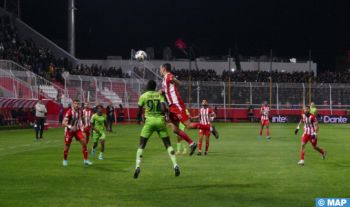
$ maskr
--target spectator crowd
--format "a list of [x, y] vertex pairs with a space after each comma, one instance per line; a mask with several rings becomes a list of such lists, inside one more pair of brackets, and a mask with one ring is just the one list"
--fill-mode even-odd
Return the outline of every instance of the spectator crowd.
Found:
[[[50, 50], [51, 49], [39, 47], [31, 39], [25, 40], [21, 40], [17, 32], [13, 17], [6, 15], [0, 17], [0, 59], [12, 60], [22, 65], [33, 72], [49, 80], [63, 82], [62, 73], [66, 71], [71, 74], [78, 75], [96, 76], [120, 78], [130, 78], [131, 73], [123, 73], [122, 68], [113, 67], [107, 68], [97, 65], [77, 65], [74, 69], [71, 62], [64, 58], [56, 58]], [[221, 76], [213, 69], [195, 69], [191, 70], [185, 69], [173, 69], [173, 72], [178, 79], [182, 80], [203, 81], [222, 81], [243, 82], [268, 82], [271, 76], [273, 82], [293, 83], [300, 82], [308, 82], [311, 76], [312, 82], [325, 83], [350, 83], [350, 72], [326, 72], [320, 73], [315, 77], [313, 73], [303, 72], [295, 72], [291, 73], [274, 71], [270, 72], [262, 71], [237, 71], [233, 72], [228, 70], [223, 72]], [[145, 74], [145, 71], [134, 69], [134, 71], [139, 77], [148, 78], [150, 74]], [[150, 78], [154, 78], [154, 74], [159, 74], [155, 69]]]

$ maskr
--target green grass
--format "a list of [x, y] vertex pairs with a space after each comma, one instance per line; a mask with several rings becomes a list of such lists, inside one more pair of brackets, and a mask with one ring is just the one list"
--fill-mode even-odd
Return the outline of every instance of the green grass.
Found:
[[[34, 142], [34, 131], [28, 129], [0, 131], [0, 206], [141, 206], [257, 206], [261, 207], [282, 206], [304, 207], [315, 206], [315, 197], [350, 197], [349, 179], [350, 167], [350, 148], [349, 125], [320, 125], [319, 145], [328, 151], [328, 158], [324, 162], [319, 154], [308, 145], [305, 157], [305, 167], [297, 166], [299, 155], [300, 136], [293, 136], [295, 124], [272, 124], [271, 129], [272, 139], [269, 143], [265, 139], [257, 140], [258, 124], [233, 124], [216, 124], [221, 134], [220, 140], [211, 139], [210, 152], [208, 156], [177, 156], [182, 175], [175, 178], [170, 160], [160, 139], [155, 136], [151, 138], [145, 151], [140, 177], [136, 181], [132, 177], [134, 169], [135, 157], [141, 126], [135, 125], [119, 125], [115, 127], [115, 133], [107, 134], [107, 145], [104, 162], [91, 157], [95, 165], [88, 167], [83, 167], [80, 143], [73, 142], [68, 167], [62, 167], [63, 145], [63, 129], [51, 129], [45, 133], [45, 141]], [[197, 130], [191, 130], [190, 135], [197, 138]], [[175, 136], [171, 136], [175, 148]]]

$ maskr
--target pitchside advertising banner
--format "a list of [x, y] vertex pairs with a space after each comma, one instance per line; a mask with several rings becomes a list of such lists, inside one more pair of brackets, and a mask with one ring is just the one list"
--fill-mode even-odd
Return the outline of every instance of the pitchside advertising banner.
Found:
[[348, 198], [316, 198], [316, 207], [350, 207], [350, 199]]
[[[320, 116], [319, 115], [318, 120], [320, 123], [331, 124], [344, 124], [348, 123], [348, 117], [338, 116]], [[300, 118], [300, 116], [287, 116], [280, 115], [276, 116], [272, 116], [271, 121], [274, 123], [287, 123], [287, 122], [291, 123], [295, 122], [299, 122]]]

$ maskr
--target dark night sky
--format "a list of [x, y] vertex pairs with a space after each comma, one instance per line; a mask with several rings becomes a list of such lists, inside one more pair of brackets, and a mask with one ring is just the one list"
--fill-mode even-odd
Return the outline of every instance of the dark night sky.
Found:
[[[295, 57], [307, 58], [309, 47], [313, 52], [313, 58], [320, 63], [320, 67], [334, 67], [335, 55], [345, 55], [346, 51], [350, 49], [350, 0], [344, 0], [292, 0], [275, 0], [271, 1], [253, 0], [202, 1], [180, 0], [126, 0], [122, 1], [112, 0], [76, 0], [76, 18], [77, 58], [104, 58], [108, 55], [122, 55], [127, 58], [131, 48], [144, 49], [149, 46], [154, 46], [156, 55], [160, 59], [164, 46], [174, 46], [175, 39], [182, 38], [189, 45], [193, 45], [196, 51], [197, 56], [218, 55], [227, 54], [229, 48], [234, 48], [237, 42], [240, 54], [247, 56], [269, 54], [269, 49], [272, 48], [276, 56]], [[67, 0], [31, 0], [22, 2], [22, 19], [34, 28], [65, 48], [67, 44]]]

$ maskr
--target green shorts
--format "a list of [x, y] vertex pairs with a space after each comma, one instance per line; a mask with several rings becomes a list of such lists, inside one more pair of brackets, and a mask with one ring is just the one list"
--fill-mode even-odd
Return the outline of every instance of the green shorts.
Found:
[[149, 138], [154, 133], [152, 132], [157, 132], [160, 138], [164, 138], [169, 137], [165, 120], [163, 117], [151, 117], [147, 118], [145, 123], [142, 129], [140, 137]]
[[104, 140], [105, 138], [105, 132], [103, 131], [99, 131], [99, 133], [98, 133], [94, 131], [93, 132], [92, 134], [93, 142], [98, 142], [100, 140]]

